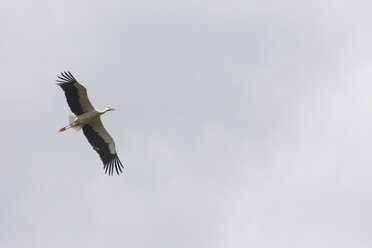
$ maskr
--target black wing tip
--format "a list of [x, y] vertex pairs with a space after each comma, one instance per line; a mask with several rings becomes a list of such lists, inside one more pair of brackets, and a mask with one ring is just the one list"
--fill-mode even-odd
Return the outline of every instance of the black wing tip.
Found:
[[70, 71], [63, 71], [65, 72], [61, 72], [61, 76], [57, 76], [59, 80], [55, 80], [59, 83], [55, 83], [60, 86], [66, 84], [70, 83], [74, 83], [77, 82], [73, 75], [72, 75]]
[[121, 170], [125, 168], [124, 167], [121, 162], [117, 156], [115, 156], [111, 161], [105, 164], [104, 165], [105, 174], [109, 173], [107, 174], [110, 176], [112, 176], [114, 173], [114, 168], [117, 174], [117, 175], [121, 175], [119, 174], [124, 172]]

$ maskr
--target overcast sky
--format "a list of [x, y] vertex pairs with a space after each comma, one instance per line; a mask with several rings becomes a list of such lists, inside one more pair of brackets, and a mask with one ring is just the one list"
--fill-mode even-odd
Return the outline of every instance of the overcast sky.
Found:
[[[9, 248], [28, 247], [88, 247], [227, 248], [372, 247], [372, 181], [372, 2], [355, 0], [316, 1], [166, 0], [47, 1], [5, 0], [0, 10], [0, 95], [1, 113], [0, 234], [0, 246]], [[101, 160], [80, 131], [57, 132], [67, 123], [70, 112], [62, 90], [55, 85], [55, 79], [63, 70], [69, 70], [88, 90], [89, 97], [96, 108], [114, 107], [118, 110], [102, 116], [106, 128], [115, 139], [118, 155], [126, 168], [121, 176], [105, 176]]]

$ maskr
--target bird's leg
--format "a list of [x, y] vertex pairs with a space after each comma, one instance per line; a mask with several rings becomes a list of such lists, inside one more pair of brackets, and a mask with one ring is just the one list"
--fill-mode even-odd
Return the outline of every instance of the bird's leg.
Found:
[[60, 129], [59, 132], [66, 131], [66, 130], [76, 126], [80, 124], [78, 122], [76, 119], [75, 121], [68, 125]]
[[71, 128], [71, 125], [67, 125], [69, 126], [66, 126], [60, 129], [59, 132], [65, 131], [70, 128]]

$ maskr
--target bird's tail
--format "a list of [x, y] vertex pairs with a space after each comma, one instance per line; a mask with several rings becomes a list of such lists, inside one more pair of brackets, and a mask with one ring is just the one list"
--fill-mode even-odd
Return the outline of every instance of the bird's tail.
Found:
[[[74, 115], [70, 115], [69, 118], [69, 123], [70, 125], [75, 122], [75, 121], [77, 117]], [[78, 131], [83, 127], [80, 125], [76, 125], [78, 126], [71, 126], [71, 128], [72, 128], [76, 131]]]

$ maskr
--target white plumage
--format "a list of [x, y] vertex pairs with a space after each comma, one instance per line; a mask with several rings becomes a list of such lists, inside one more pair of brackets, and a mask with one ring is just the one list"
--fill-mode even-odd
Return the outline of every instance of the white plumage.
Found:
[[75, 115], [69, 116], [69, 125], [64, 127], [59, 130], [61, 132], [71, 128], [75, 129], [77, 131], [83, 129], [84, 134], [93, 148], [99, 155], [104, 165], [105, 172], [112, 176], [114, 168], [115, 168], [117, 174], [122, 171], [123, 166], [118, 157], [116, 152], [114, 140], [105, 129], [101, 121], [100, 116], [109, 111], [116, 110], [108, 107], [101, 111], [95, 109], [91, 103], [88, 97], [86, 88], [77, 82], [70, 72], [63, 72], [62, 76], [58, 76], [59, 79], [57, 84], [64, 90], [66, 99], [71, 110]]

